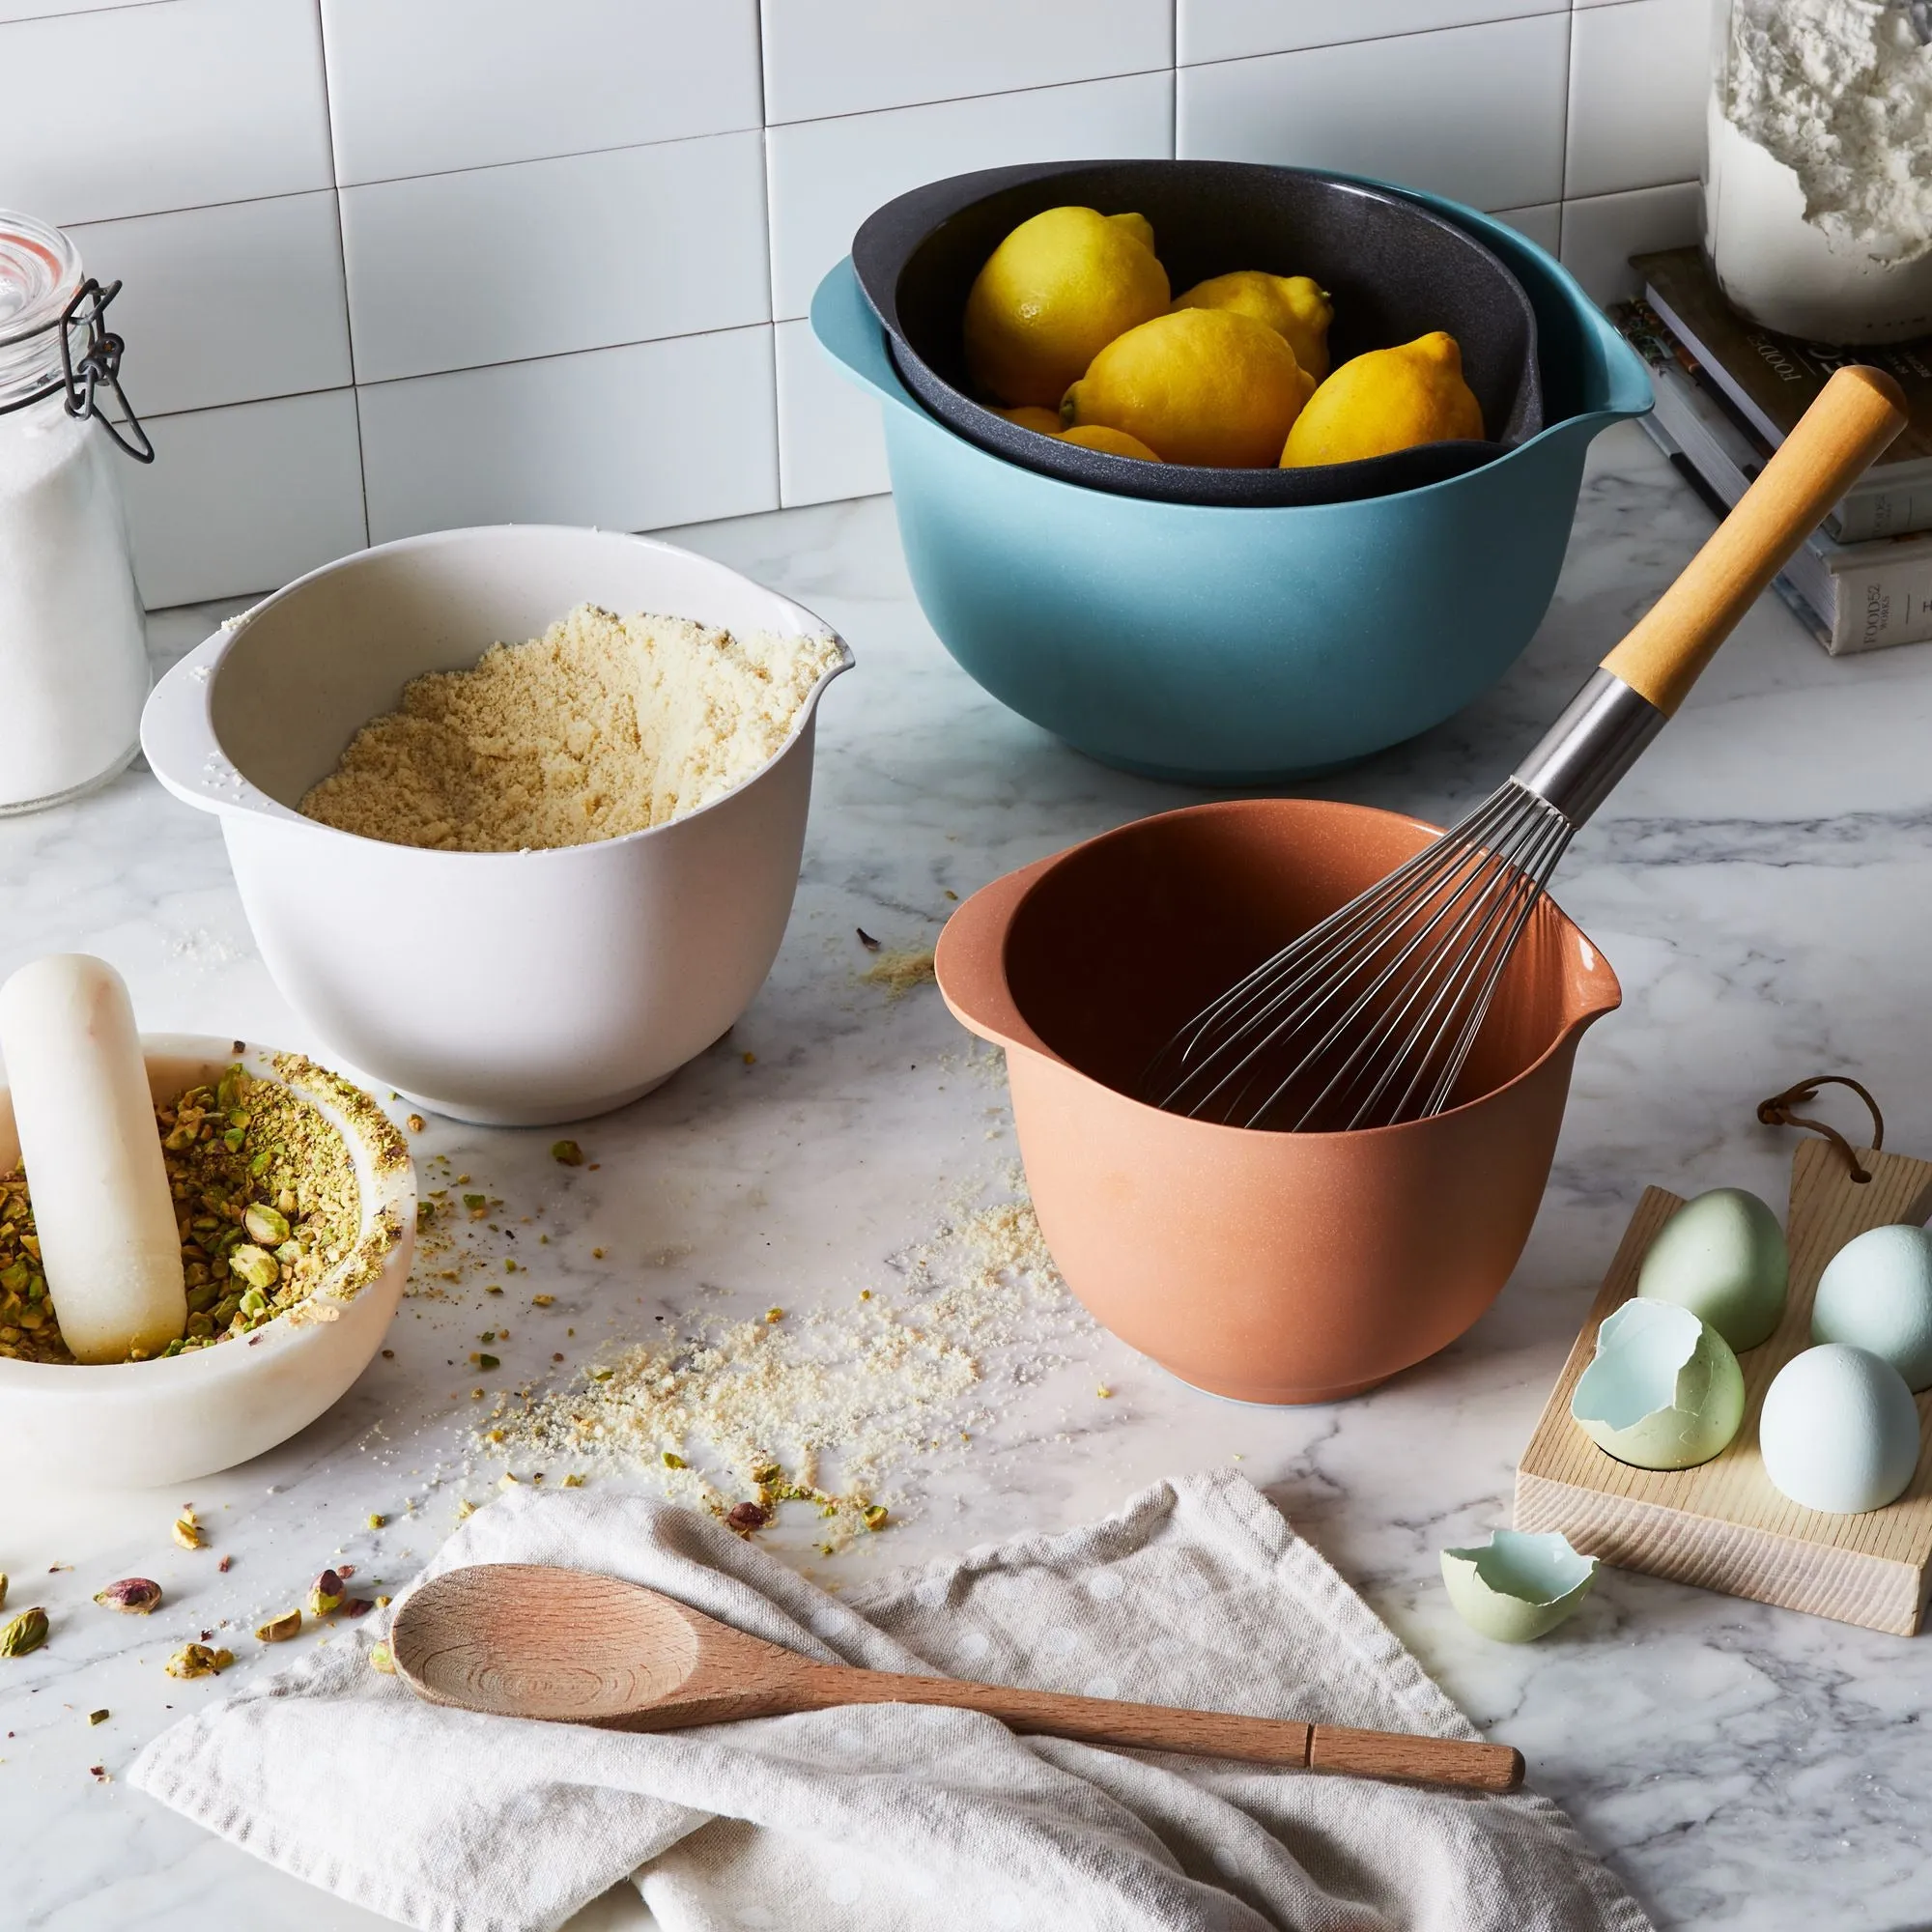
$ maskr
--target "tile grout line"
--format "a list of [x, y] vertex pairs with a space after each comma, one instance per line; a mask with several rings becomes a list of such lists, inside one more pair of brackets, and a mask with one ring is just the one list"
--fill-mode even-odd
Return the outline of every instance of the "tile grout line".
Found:
[[[1295, 55], [1333, 51], [1338, 48], [1367, 46], [1390, 42], [1420, 39], [1441, 34], [1461, 33], [1491, 26], [1508, 25], [1520, 20], [1568, 15], [1577, 10], [1573, 0], [1559, 0], [1559, 4], [1539, 6], [1528, 11], [1386, 33], [1358, 36], [1302, 45], [1257, 49], [1251, 52], [1176, 63], [1178, 71], [1185, 71]], [[1640, 4], [1640, 0], [1593, 0], [1594, 5], [1606, 6]]]
[[776, 507], [784, 507], [783, 432], [779, 388], [775, 243], [772, 215], [770, 76], [766, 51], [765, 15], [766, 0], [753, 0], [753, 26], [760, 97], [760, 215], [765, 243], [766, 296], [772, 380], [770, 423], [772, 463], [772, 491]]

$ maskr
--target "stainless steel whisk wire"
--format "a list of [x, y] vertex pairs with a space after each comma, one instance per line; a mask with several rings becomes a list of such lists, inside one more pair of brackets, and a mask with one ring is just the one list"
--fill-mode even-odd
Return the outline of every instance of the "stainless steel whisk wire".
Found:
[[1728, 633], [1803, 540], [1906, 421], [1905, 398], [1889, 376], [1867, 368], [1840, 367], [1723, 525], [1657, 605], [1608, 656], [1514, 774], [1463, 819], [1380, 881], [1272, 954], [1183, 1026], [1151, 1060], [1139, 1090], [1150, 1104], [1224, 1124], [1292, 1130], [1348, 1130], [1426, 1118], [1450, 1106], [1513, 957], [1571, 840], [1650, 743]]
[[[1299, 1130], [1326, 1107], [1342, 1108], [1366, 1074], [1382, 1067], [1344, 1123], [1361, 1126], [1407, 1069], [1392, 1117], [1405, 1118], [1427, 1081], [1423, 1112], [1438, 1111], [1467, 1058], [1511, 952], [1574, 830], [1550, 805], [1511, 781], [1454, 830], [1260, 966], [1186, 1026], [1149, 1070], [1148, 1098], [1201, 1117], [1265, 1122], [1303, 1080], [1306, 1069], [1347, 1042], [1365, 1013], [1374, 1013], [1315, 1093], [1299, 1094], [1300, 1113], [1279, 1123]], [[1268, 1057], [1284, 1038], [1310, 1034], [1321, 1028], [1286, 1074], [1268, 1071]], [[1463, 948], [1443, 973], [1416, 973], [1406, 987], [1384, 997], [1406, 966], [1441, 959], [1449, 948]]]

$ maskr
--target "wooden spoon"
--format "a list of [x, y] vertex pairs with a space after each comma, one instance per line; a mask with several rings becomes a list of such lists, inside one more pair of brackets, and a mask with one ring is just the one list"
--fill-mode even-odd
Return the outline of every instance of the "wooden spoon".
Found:
[[1525, 1769], [1520, 1751], [1500, 1746], [1154, 1706], [820, 1663], [737, 1631], [653, 1590], [596, 1574], [550, 1566], [506, 1564], [458, 1568], [413, 1591], [396, 1614], [389, 1642], [397, 1672], [427, 1701], [501, 1716], [649, 1732], [863, 1703], [895, 1702], [970, 1709], [994, 1717], [1014, 1729], [1098, 1744], [1213, 1756], [1500, 1792], [1519, 1788]]

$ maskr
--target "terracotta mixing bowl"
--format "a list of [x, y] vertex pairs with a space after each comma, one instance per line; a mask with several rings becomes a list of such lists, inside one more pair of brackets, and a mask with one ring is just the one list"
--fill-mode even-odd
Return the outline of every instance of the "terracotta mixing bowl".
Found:
[[1070, 1288], [1104, 1325], [1186, 1381], [1225, 1397], [1273, 1404], [1321, 1402], [1356, 1393], [1431, 1355], [1466, 1330], [1491, 1304], [1519, 1260], [1548, 1179], [1580, 1035], [1621, 1001], [1617, 978], [1582, 932], [1548, 901], [1528, 925], [1448, 1111], [1426, 1121], [1359, 1132], [1296, 1134], [1222, 1126], [1165, 1112], [1132, 1097], [1142, 1069], [1185, 1019], [1273, 950], [1380, 878], [1435, 835], [1422, 821], [1364, 808], [1307, 800], [1252, 800], [1193, 807], [1131, 824], [994, 881], [956, 910], [937, 948], [938, 982], [957, 1019], [1006, 1050], [1018, 1141], [1044, 1238]]

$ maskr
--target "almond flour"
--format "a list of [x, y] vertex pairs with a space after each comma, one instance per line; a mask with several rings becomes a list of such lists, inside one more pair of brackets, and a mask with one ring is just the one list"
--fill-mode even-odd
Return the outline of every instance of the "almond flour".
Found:
[[647, 614], [625, 617], [583, 604], [528, 643], [494, 645], [471, 670], [424, 674], [405, 686], [401, 709], [363, 725], [336, 765], [300, 802], [305, 815], [340, 830], [394, 843], [443, 850], [497, 852], [580, 845], [644, 830], [700, 810], [741, 785], [783, 748], [819, 684], [843, 659], [836, 639], [714, 629], [684, 618]]
[[986, 1207], [958, 1203], [943, 1229], [895, 1260], [902, 1284], [896, 1292], [865, 1290], [853, 1303], [769, 1318], [693, 1323], [592, 1363], [576, 1384], [497, 1410], [480, 1433], [490, 1454], [524, 1463], [558, 1463], [648, 1474], [673, 1499], [714, 1513], [748, 1533], [769, 1521], [778, 1502], [816, 1504], [821, 1553], [832, 1554], [900, 1512], [909, 1466], [951, 1458], [996, 1416], [1002, 1401], [988, 1382], [1035, 1380], [1093, 1348], [1096, 1330], [1054, 1269], [1029, 1202], [1011, 1199]]

